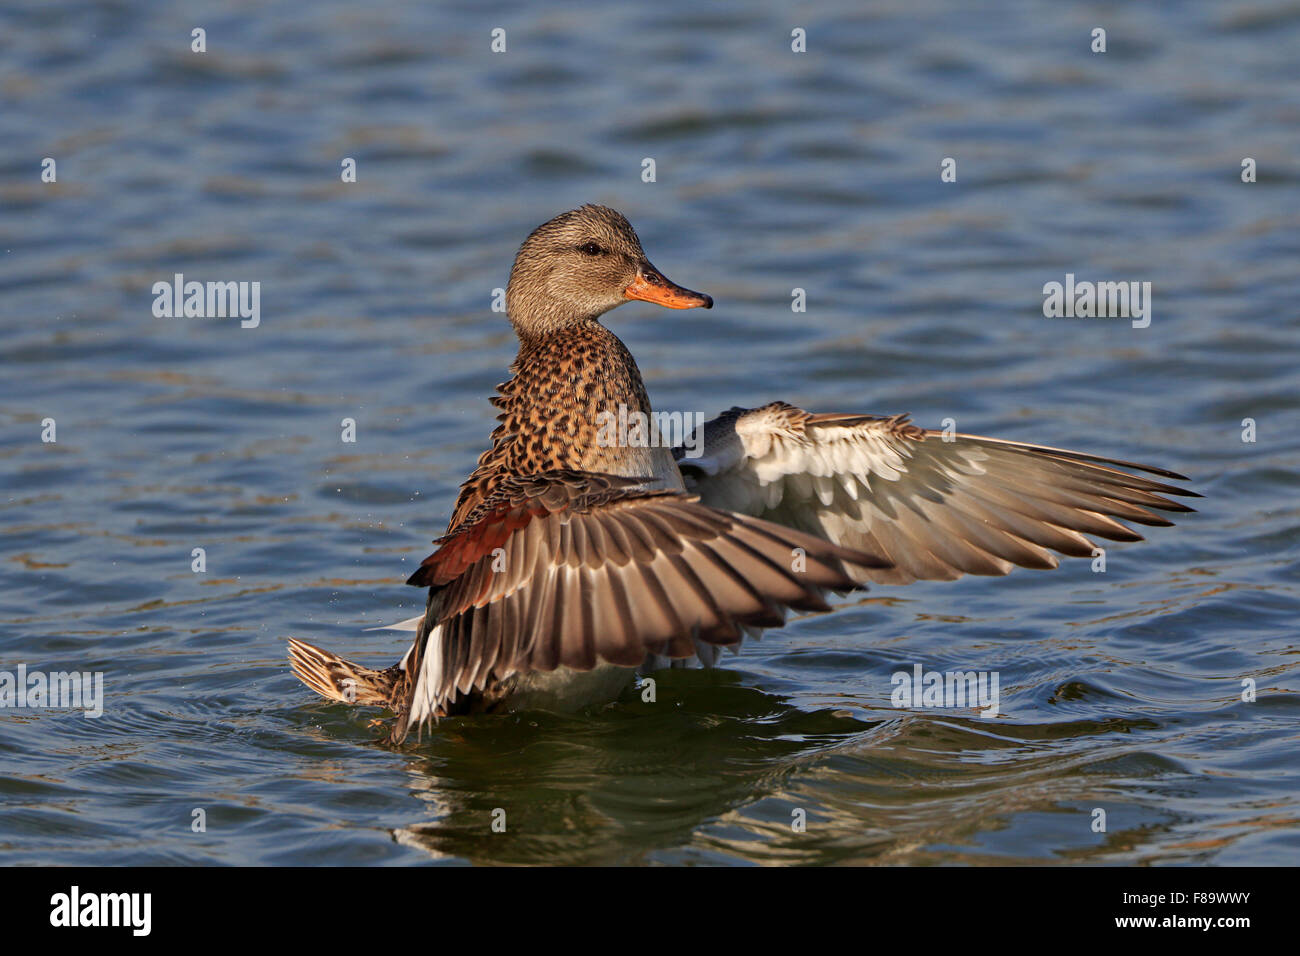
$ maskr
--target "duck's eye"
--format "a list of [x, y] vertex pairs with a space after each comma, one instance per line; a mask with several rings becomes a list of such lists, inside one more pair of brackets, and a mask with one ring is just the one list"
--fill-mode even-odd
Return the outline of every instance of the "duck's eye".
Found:
[[604, 255], [606, 251], [601, 246], [594, 242], [588, 242], [578, 247], [579, 251], [590, 256], [597, 256]]

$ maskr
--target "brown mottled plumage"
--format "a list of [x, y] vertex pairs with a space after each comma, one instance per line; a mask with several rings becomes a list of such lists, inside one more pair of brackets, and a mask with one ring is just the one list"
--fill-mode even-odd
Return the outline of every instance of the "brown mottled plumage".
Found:
[[1154, 511], [1191, 511], [1163, 496], [1195, 494], [1118, 468], [1182, 478], [1165, 470], [1040, 446], [920, 429], [901, 416], [813, 414], [782, 402], [726, 412], [704, 426], [702, 454], [601, 440], [600, 414], [652, 412], [639, 370], [624, 344], [598, 321], [602, 314], [633, 298], [674, 308], [711, 307], [710, 297], [675, 286], [649, 263], [628, 220], [612, 209], [588, 204], [536, 228], [519, 249], [507, 291], [507, 312], [521, 345], [511, 375], [492, 400], [500, 412], [490, 446], [461, 488], [446, 534], [407, 583], [430, 589], [412, 647], [397, 665], [377, 672], [291, 639], [293, 672], [327, 699], [388, 707], [398, 715], [388, 738], [394, 742], [436, 717], [508, 707], [564, 707], [611, 700], [630, 682], [638, 664], [646, 669], [696, 659], [709, 664], [758, 628], [782, 625], [786, 609], [827, 610], [824, 594], [870, 582], [895, 583], [1056, 566], [1055, 554], [1089, 555], [1093, 546], [1083, 533], [1119, 540], [1141, 540], [1116, 518], [1153, 526], [1171, 523]]
[[514, 378], [498, 386], [498, 395], [491, 400], [501, 410], [490, 448], [480, 456], [476, 470], [464, 481], [447, 530], [451, 533], [477, 504], [490, 494], [505, 477], [566, 469], [595, 472], [620, 473], [620, 448], [602, 448], [597, 441], [597, 412], [617, 409], [621, 403], [631, 411], [649, 412], [651, 407], [635, 361], [623, 343], [611, 331], [594, 321], [562, 328], [538, 340], [523, 344], [511, 370]]

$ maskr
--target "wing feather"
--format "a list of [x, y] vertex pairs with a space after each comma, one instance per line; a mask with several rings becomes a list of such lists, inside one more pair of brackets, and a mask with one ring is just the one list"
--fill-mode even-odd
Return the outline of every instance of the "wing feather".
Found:
[[713, 509], [682, 492], [648, 489], [641, 480], [577, 472], [555, 472], [507, 480], [473, 510], [411, 577], [410, 583], [430, 587], [429, 606], [411, 658], [414, 670], [407, 727], [450, 711], [461, 697], [496, 686], [517, 675], [563, 667], [587, 671], [603, 662], [634, 668], [650, 653], [682, 659], [697, 654], [697, 643], [735, 645], [749, 627], [783, 624], [785, 607], [825, 611], [824, 591], [857, 587], [849, 566], [887, 566], [879, 557], [764, 521]]
[[1057, 554], [1088, 557], [1095, 549], [1087, 535], [1125, 542], [1143, 539], [1123, 522], [1156, 527], [1173, 524], [1164, 514], [1194, 510], [1172, 497], [1200, 497], [1194, 492], [1132, 471], [1184, 482], [1185, 477], [1165, 469], [1055, 448], [962, 434], [948, 435], [915, 427], [903, 416], [884, 418], [859, 415], [812, 414], [779, 401], [756, 409], [735, 408], [705, 425], [703, 455], [677, 459], [688, 489], [697, 493], [703, 503], [789, 526], [835, 543], [887, 559], [893, 567], [852, 566], [856, 579], [901, 584], [920, 579], [950, 580], [965, 574], [1005, 575], [1015, 566], [1046, 569], [1058, 566]]

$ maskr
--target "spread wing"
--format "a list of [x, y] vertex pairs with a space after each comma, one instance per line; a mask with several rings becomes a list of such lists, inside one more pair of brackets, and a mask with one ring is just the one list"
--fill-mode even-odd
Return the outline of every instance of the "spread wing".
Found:
[[507, 480], [466, 518], [407, 582], [431, 588], [430, 605], [408, 666], [418, 674], [408, 720], [415, 723], [443, 712], [458, 696], [529, 671], [550, 671], [561, 665], [587, 671], [599, 661], [634, 667], [649, 653], [681, 658], [693, 656], [695, 640], [723, 646], [739, 643], [745, 626], [774, 627], [783, 623], [785, 609], [827, 610], [823, 592], [857, 587], [845, 564], [885, 565], [880, 559], [768, 521], [718, 511], [681, 492], [644, 489], [641, 479], [565, 471]]
[[1156, 526], [1172, 524], [1157, 512], [1193, 511], [1165, 495], [1200, 497], [1195, 493], [1119, 469], [1139, 470], [1174, 480], [1187, 480], [1171, 471], [1059, 449], [961, 434], [947, 436], [909, 424], [905, 416], [815, 415], [781, 402], [754, 409], [735, 408], [706, 424], [701, 455], [693, 458], [676, 449], [685, 484], [707, 505], [768, 519], [889, 560], [891, 568], [853, 567], [858, 579], [900, 585], [920, 579], [954, 579], [964, 574], [1002, 575], [1014, 567], [1053, 568], [1059, 563], [1054, 551], [1071, 556], [1092, 556], [1094, 546], [1085, 534], [1124, 542], [1143, 539], [1120, 521]]

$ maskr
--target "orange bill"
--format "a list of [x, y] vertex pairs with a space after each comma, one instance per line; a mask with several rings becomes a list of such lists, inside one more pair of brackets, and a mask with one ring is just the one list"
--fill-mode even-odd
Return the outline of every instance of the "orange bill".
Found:
[[641, 300], [676, 309], [685, 309], [697, 307], [711, 308], [714, 302], [710, 296], [683, 288], [672, 282], [652, 268], [645, 268], [624, 291], [628, 299]]

